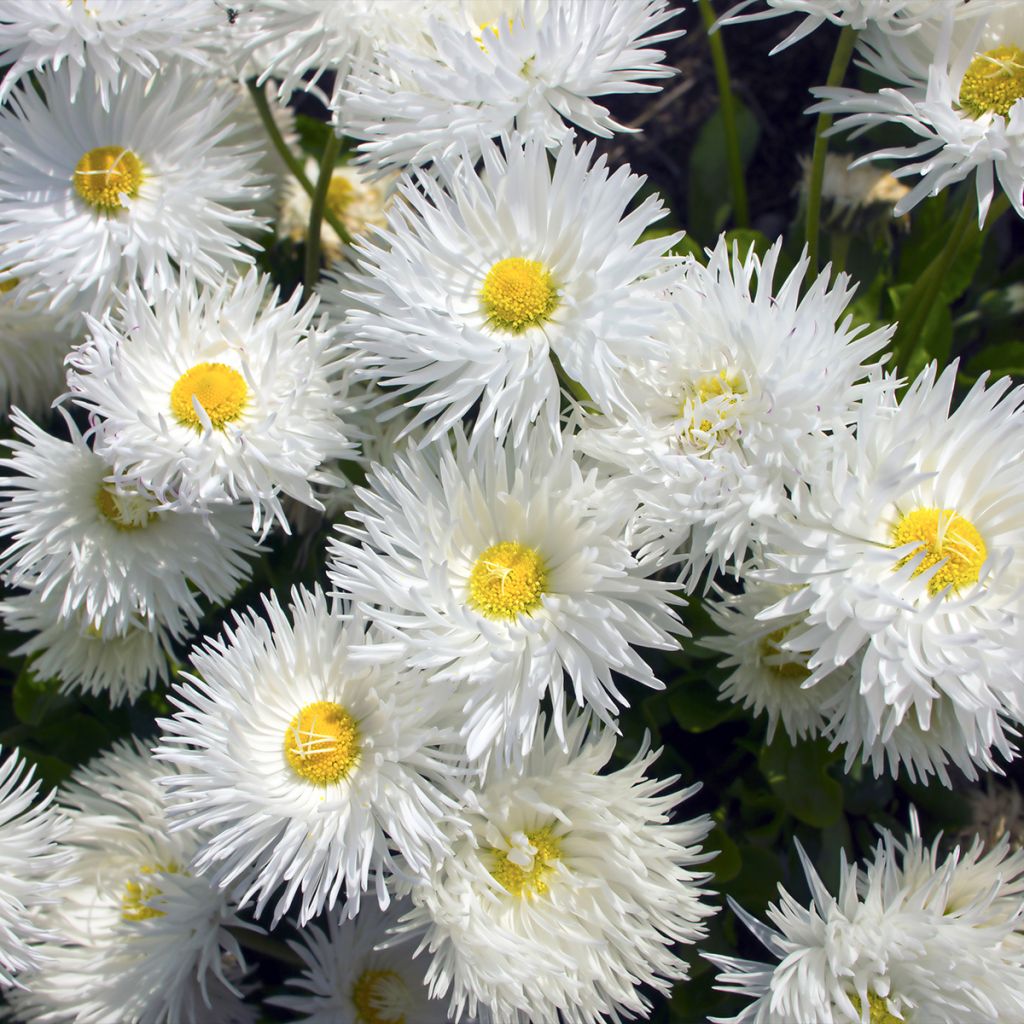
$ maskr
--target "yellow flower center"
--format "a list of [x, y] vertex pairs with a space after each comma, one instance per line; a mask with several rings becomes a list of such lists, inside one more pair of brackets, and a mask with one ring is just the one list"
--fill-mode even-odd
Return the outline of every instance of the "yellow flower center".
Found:
[[361, 973], [354, 983], [351, 993], [351, 998], [356, 1010], [356, 1024], [406, 1024], [406, 1015], [410, 1008], [411, 1001], [408, 989], [399, 974], [393, 971], [367, 969]]
[[[155, 885], [130, 879], [125, 885], [125, 891], [122, 896], [122, 919], [129, 921], [139, 921], [164, 916], [164, 912], [149, 905], [150, 901], [161, 894], [161, 890]], [[171, 862], [167, 864], [143, 865], [140, 869], [140, 874], [147, 875], [161, 873], [176, 874], [181, 870], [178, 864]]]
[[228, 423], [238, 420], [241, 416], [248, 398], [248, 388], [242, 375], [233, 368], [221, 363], [204, 362], [196, 365], [184, 373], [173, 386], [170, 396], [171, 409], [176, 420], [182, 425], [201, 432], [203, 424], [194, 406], [193, 397], [198, 401], [215, 429], [222, 429]]
[[1012, 105], [1024, 96], [1024, 51], [1016, 45], [1006, 45], [976, 55], [968, 67], [962, 81], [959, 96], [959, 104], [971, 117], [978, 118], [990, 112], [1007, 116]]
[[108, 484], [102, 484], [96, 494], [96, 505], [102, 516], [118, 530], [129, 532], [144, 528], [159, 517], [152, 511], [155, 505], [149, 498], [139, 493], [119, 492]]
[[811, 675], [806, 663], [797, 653], [785, 649], [781, 646], [795, 624], [789, 624], [762, 637], [759, 647], [762, 665], [782, 679], [801, 683]]
[[488, 617], [496, 619], [513, 618], [519, 614], [532, 612], [541, 606], [541, 599], [546, 590], [547, 570], [541, 555], [534, 549], [515, 542], [502, 541], [488, 548], [478, 557], [471, 571], [469, 581], [469, 605]]
[[[873, 992], [868, 992], [868, 999], [870, 1024], [904, 1024], [903, 1020], [890, 1012], [886, 1006], [886, 999]], [[859, 1015], [861, 1011], [861, 999], [855, 994], [849, 994], [849, 998]]]
[[297, 775], [315, 785], [325, 787], [346, 778], [358, 762], [360, 751], [358, 726], [351, 714], [344, 707], [332, 702], [320, 701], [304, 706], [292, 720], [285, 732], [284, 751], [288, 762]]
[[[560, 840], [552, 834], [553, 826], [548, 825], [539, 830], [525, 833], [529, 844], [536, 852], [531, 856], [519, 847], [509, 851], [504, 851], [493, 849], [489, 851], [491, 859], [490, 873], [495, 880], [513, 896], [529, 898], [546, 893], [548, 889], [547, 879], [560, 855]], [[517, 860], [531, 860], [528, 867], [510, 860], [510, 855], [516, 855]]]
[[481, 303], [490, 325], [498, 330], [517, 334], [547, 321], [558, 305], [557, 289], [549, 272], [542, 263], [513, 256], [495, 263], [486, 276], [480, 292]]
[[329, 183], [326, 201], [327, 208], [336, 218], [341, 219], [355, 194], [355, 189], [350, 181], [346, 176], [336, 173], [332, 177]]
[[914, 571], [915, 576], [941, 563], [940, 567], [928, 584], [929, 592], [935, 596], [949, 586], [954, 591], [977, 582], [987, 555], [986, 546], [980, 534], [972, 523], [952, 509], [920, 508], [904, 514], [892, 531], [893, 548], [917, 541], [918, 545], [913, 552], [897, 562], [897, 569], [926, 552], [920, 564]]
[[86, 152], [77, 163], [73, 176], [73, 186], [80, 197], [97, 209], [112, 211], [123, 207], [121, 196], [136, 197], [143, 178], [143, 166], [138, 156], [131, 151], [120, 146], [101, 146]]
[[738, 372], [724, 369], [717, 373], [706, 375], [696, 380], [689, 388], [687, 396], [681, 404], [678, 414], [680, 418], [693, 420], [687, 432], [690, 441], [698, 445], [704, 445], [707, 439], [697, 435], [710, 433], [732, 414], [741, 396], [746, 395], [746, 387], [742, 376]]

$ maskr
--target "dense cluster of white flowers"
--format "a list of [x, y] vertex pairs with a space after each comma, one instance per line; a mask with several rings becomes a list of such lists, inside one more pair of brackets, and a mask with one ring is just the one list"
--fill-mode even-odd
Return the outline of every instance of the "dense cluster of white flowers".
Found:
[[[57, 1024], [250, 1022], [260, 1015], [242, 948], [284, 924], [303, 974], [269, 1002], [312, 1022], [590, 1024], [635, 1019], [689, 972], [685, 948], [707, 935], [710, 818], [680, 810], [699, 786], [657, 777], [649, 738], [615, 749], [628, 686], [664, 687], [645, 654], [696, 642], [724, 655], [721, 697], [768, 715], [768, 735], [823, 736], [854, 765], [943, 781], [1013, 757], [1024, 713], [1024, 390], [982, 380], [955, 405], [956, 367], [927, 366], [904, 391], [887, 354], [895, 327], [854, 321], [851, 276], [723, 238], [702, 254], [676, 255], [681, 235], [657, 229], [666, 207], [627, 166], [611, 167], [590, 138], [622, 130], [606, 103], [610, 94], [655, 91], [672, 70], [659, 46], [681, 34], [669, 0], [2, 0], [0, 13], [0, 390], [13, 432], [0, 465], [0, 615], [38, 676], [119, 704], [170, 683], [160, 737], [120, 745], [80, 768], [51, 805], [12, 755], [0, 769], [0, 979], [20, 1020]], [[836, 900], [807, 865], [815, 903], [806, 910], [784, 893], [769, 928], [747, 919], [780, 966], [715, 957], [725, 985], [756, 1000], [736, 1022], [1018, 1020], [1024, 1012], [1024, 950], [1019, 941], [1024, 855], [975, 847], [941, 865], [915, 826], [902, 845], [887, 832], [867, 869], [844, 865]], [[862, 59], [894, 88], [819, 90], [820, 106], [854, 129], [896, 119], [920, 136], [896, 176], [922, 179], [897, 195], [896, 214], [974, 171], [982, 220], [999, 185], [1024, 217], [1024, 15], [1002, 0], [770, 1], [767, 10], [741, 4], [729, 21], [804, 12], [791, 42], [827, 21], [862, 31]], [[332, 592], [305, 585], [227, 613], [270, 543], [307, 525], [309, 511], [341, 521], [317, 555]], [[296, 155], [289, 99], [303, 88], [331, 111], [322, 161]], [[273, 244], [306, 240], [307, 279], [288, 295], [268, 271]], [[681, 614], [699, 593], [718, 632], [691, 640]], [[175, 660], [194, 641], [187, 672]]]

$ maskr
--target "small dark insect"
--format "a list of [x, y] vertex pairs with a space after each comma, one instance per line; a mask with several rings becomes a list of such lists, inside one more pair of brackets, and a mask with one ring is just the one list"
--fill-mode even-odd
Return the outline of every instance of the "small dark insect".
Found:
[[232, 8], [228, 8], [227, 13], [228, 21], [229, 25], [235, 25], [239, 12], [237, 9]]

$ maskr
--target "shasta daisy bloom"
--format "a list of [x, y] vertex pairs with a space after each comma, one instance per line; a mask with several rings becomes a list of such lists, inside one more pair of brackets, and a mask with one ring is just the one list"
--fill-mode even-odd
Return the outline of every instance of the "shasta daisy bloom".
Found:
[[624, 360], [650, 358], [659, 351], [651, 336], [671, 311], [661, 293], [679, 263], [664, 257], [677, 236], [640, 241], [642, 233], [665, 214], [660, 199], [652, 196], [628, 211], [644, 180], [622, 168], [610, 174], [603, 156], [591, 167], [594, 145], [561, 148], [551, 169], [544, 145], [535, 141], [506, 140], [502, 147], [485, 144], [482, 174], [467, 155], [436, 167], [437, 178], [422, 174], [397, 186], [404, 201], [393, 204], [386, 231], [356, 247], [360, 272], [353, 274], [351, 289], [327, 302], [348, 320], [344, 331], [356, 350], [362, 372], [417, 409], [412, 425], [434, 421], [429, 438], [448, 430], [478, 403], [475, 429], [520, 442], [534, 420], [557, 433], [560, 393], [552, 356], [599, 401], [616, 390]]
[[349, 621], [328, 605], [321, 592], [292, 591], [291, 622], [274, 597], [263, 599], [267, 618], [238, 614], [222, 639], [210, 641], [192, 653], [194, 670], [170, 699], [179, 710], [173, 718], [159, 722], [165, 734], [157, 755], [181, 768], [165, 782], [176, 827], [207, 829], [209, 836], [195, 856], [195, 866], [222, 889], [237, 883], [243, 905], [255, 896], [257, 915], [274, 899], [274, 925], [298, 898], [300, 925], [345, 897], [349, 913], [357, 912], [361, 894], [372, 883], [381, 906], [388, 904], [387, 877], [394, 866], [394, 850], [404, 854], [408, 871], [421, 873], [447, 849], [439, 825], [455, 811], [458, 786], [449, 703], [430, 692], [423, 673], [407, 666], [401, 646], [385, 642], [359, 618]]
[[153, 491], [168, 509], [208, 508], [225, 502], [252, 501], [253, 530], [275, 518], [288, 530], [280, 499], [282, 493], [315, 508], [322, 508], [311, 487], [316, 483], [331, 484], [333, 476], [319, 467], [327, 460], [346, 456], [355, 449], [344, 433], [347, 386], [340, 345], [322, 322], [314, 322], [317, 299], [300, 306], [299, 290], [281, 304], [268, 279], [251, 269], [244, 277], [203, 288], [185, 273], [178, 287], [148, 297], [133, 285], [116, 311], [99, 322], [90, 319], [91, 339], [69, 358], [72, 398], [105, 420], [96, 450], [111, 463], [119, 484]]
[[[861, 653], [857, 692], [872, 726], [863, 739], [867, 746], [877, 738], [887, 746], [891, 732], [911, 715], [924, 731], [942, 708], [942, 747], [951, 760], [972, 777], [975, 764], [994, 769], [993, 749], [1011, 757], [1014, 724], [1024, 719], [1024, 664], [1020, 615], [1024, 537], [1023, 391], [1005, 378], [987, 388], [981, 379], [955, 410], [950, 410], [957, 366], [948, 367], [936, 381], [934, 364], [919, 376], [899, 402], [882, 394], [861, 406], [856, 433], [837, 439], [833, 466], [796, 487], [793, 508], [772, 530], [772, 567], [763, 578], [794, 589], [760, 616], [766, 623], [801, 614], [803, 622], [786, 636], [785, 648], [808, 655], [807, 665], [816, 681]], [[948, 784], [942, 762], [930, 767]]]
[[67, 617], [62, 612], [62, 598], [58, 592], [44, 598], [31, 589], [26, 593], [11, 596], [0, 602], [0, 615], [9, 630], [33, 635], [11, 653], [16, 656], [33, 656], [32, 671], [40, 679], [60, 679], [62, 692], [80, 691], [95, 695], [106, 693], [112, 706], [127, 701], [133, 701], [144, 692], [166, 682], [169, 674], [168, 660], [172, 652], [172, 638], [166, 625], [154, 622], [146, 624], [131, 621], [119, 632], [89, 620], [77, 612]]
[[[333, 170], [326, 198], [326, 208], [340, 220], [352, 238], [358, 238], [385, 224], [387, 209], [393, 196], [394, 176], [382, 181], [371, 181], [356, 166], [340, 165]], [[308, 230], [312, 203], [310, 197], [295, 178], [289, 175], [284, 184], [277, 226], [279, 234], [298, 242], [303, 240]], [[331, 225], [325, 221], [321, 224], [321, 249], [327, 262], [332, 263], [341, 259], [345, 253], [342, 241]], [[306, 163], [306, 175], [315, 182], [318, 172], [317, 162], [311, 156]]]
[[771, 742], [780, 721], [790, 741], [821, 734], [826, 723], [825, 705], [837, 692], [852, 685], [851, 666], [844, 666], [825, 679], [810, 685], [806, 654], [786, 650], [783, 646], [787, 635], [799, 621], [799, 617], [780, 623], [759, 621], [756, 614], [775, 603], [784, 595], [783, 589], [747, 579], [743, 593], [736, 595], [722, 594], [719, 599], [706, 602], [704, 606], [721, 632], [701, 638], [700, 645], [727, 655], [719, 664], [722, 669], [733, 669], [720, 686], [720, 700], [730, 700], [767, 717], [767, 741]]
[[763, 542], [769, 525], [788, 504], [788, 492], [813, 466], [829, 459], [834, 435], [845, 432], [862, 397], [884, 386], [877, 364], [867, 362], [889, 341], [891, 326], [866, 333], [844, 312], [853, 293], [848, 276], [840, 274], [831, 286], [828, 273], [818, 276], [800, 297], [808, 267], [806, 253], [781, 285], [773, 281], [782, 247], [781, 239], [761, 258], [751, 249], [743, 258], [720, 237], [706, 267], [692, 260], [683, 279], [671, 287], [673, 317], [663, 336], [667, 355], [630, 368], [621, 385], [629, 403], [585, 422], [580, 448], [626, 478], [641, 500], [634, 536], [645, 557], [684, 561], [682, 577], [694, 586], [709, 564], [716, 573]]
[[17, 409], [10, 418], [19, 439], [6, 442], [14, 456], [0, 460], [0, 499], [0, 537], [10, 538], [0, 562], [6, 583], [36, 589], [43, 601], [51, 594], [60, 595], [62, 617], [80, 615], [102, 631], [122, 635], [133, 621], [156, 621], [180, 635], [186, 621], [197, 626], [201, 613], [199, 594], [216, 604], [227, 601], [250, 572], [249, 560], [260, 550], [247, 528], [249, 515], [242, 506], [218, 506], [209, 514], [158, 510], [159, 502], [145, 491], [122, 489], [110, 483], [111, 467], [92, 447], [67, 414], [68, 442], [48, 434]]
[[65, 885], [60, 902], [42, 912], [39, 919], [60, 937], [39, 947], [49, 960], [24, 978], [27, 990], [12, 998], [18, 1018], [46, 1023], [105, 1024], [113, 1020], [142, 1024], [203, 1021], [254, 1022], [254, 1008], [244, 1006], [234, 982], [246, 963], [230, 928], [246, 927], [227, 898], [187, 868], [200, 837], [193, 831], [168, 832], [156, 776], [167, 770], [152, 760], [142, 744], [122, 742], [76, 771], [60, 795], [60, 807], [72, 821], [61, 845], [74, 855], [56, 875]]
[[69, 824], [52, 806], [53, 792], [39, 799], [39, 781], [33, 778], [34, 768], [28, 767], [19, 753], [14, 750], [0, 764], [0, 988], [19, 984], [18, 973], [40, 966], [45, 958], [37, 944], [55, 936], [37, 924], [39, 909], [58, 902], [66, 882], [59, 877], [60, 870], [69, 862], [70, 854], [58, 845]]
[[897, 160], [902, 164], [892, 172], [898, 178], [919, 179], [894, 209], [900, 216], [924, 199], [974, 174], [979, 224], [983, 224], [998, 184], [1021, 217], [1024, 212], [1024, 7], [999, 0], [973, 0], [944, 7], [946, 18], [907, 37], [892, 38], [875, 33], [866, 33], [861, 48], [867, 68], [893, 84], [870, 94], [848, 88], [817, 88], [811, 91], [820, 101], [809, 110], [836, 114], [835, 131], [854, 130], [856, 134], [876, 126], [895, 123], [909, 130], [915, 141], [905, 146], [890, 146], [864, 156], [860, 160]]
[[291, 979], [287, 985], [302, 992], [271, 997], [268, 1002], [294, 1013], [293, 1020], [308, 1024], [391, 1024], [406, 1021], [410, 1024], [448, 1024], [445, 1002], [430, 999], [424, 978], [429, 962], [426, 956], [413, 958], [414, 944], [408, 938], [402, 943], [392, 935], [400, 918], [410, 907], [403, 899], [382, 912], [372, 904], [363, 907], [356, 918], [339, 925], [335, 915], [329, 915], [325, 930], [312, 923], [301, 932], [300, 941], [288, 943], [305, 964], [301, 977]]
[[887, 34], [902, 34], [915, 31], [922, 20], [935, 15], [936, 10], [962, 4], [963, 0], [764, 0], [766, 7], [749, 13], [743, 13], [760, 0], [740, 0], [718, 22], [719, 26], [760, 20], [788, 14], [801, 14], [805, 17], [786, 38], [772, 49], [771, 56], [799, 41], [826, 23], [850, 27], [859, 31], [871, 26]]
[[616, 743], [611, 731], [589, 732], [585, 716], [574, 719], [561, 736], [540, 726], [520, 772], [489, 769], [466, 816], [469, 827], [453, 837], [452, 853], [436, 864], [428, 879], [412, 887], [414, 910], [404, 917], [404, 929], [423, 933], [417, 955], [429, 952], [433, 958], [425, 977], [433, 997], [450, 996], [449, 1014], [456, 1022], [466, 1016], [505, 1022], [563, 1021], [567, 1024], [587, 1024], [645, 1016], [651, 1008], [639, 985], [667, 993], [672, 982], [687, 977], [687, 965], [673, 952], [673, 943], [693, 943], [705, 934], [703, 919], [713, 913], [702, 887], [709, 875], [694, 869], [709, 858], [699, 847], [712, 825], [707, 817], [673, 822], [680, 803], [699, 788], [669, 791], [676, 779], [652, 779], [646, 774], [657, 756], [645, 746], [625, 767], [607, 770]]
[[814, 900], [805, 908], [783, 889], [779, 902], [769, 905], [768, 916], [775, 928], [763, 924], [733, 905], [734, 910], [779, 963], [763, 963], [705, 954], [721, 971], [718, 987], [754, 999], [731, 1024], [789, 1024], [794, 1021], [818, 1021], [824, 1024], [960, 1024], [963, 1020], [992, 1022], [1018, 1019], [1024, 1011], [1024, 946], [1013, 932], [1019, 922], [1024, 854], [1007, 855], [1005, 844], [981, 858], [978, 845], [961, 857], [959, 848], [939, 864], [938, 845], [924, 847], [914, 818], [912, 835], [902, 844], [884, 829], [872, 861], [863, 869], [842, 859], [838, 897], [830, 894], [798, 845]]
[[609, 94], [659, 91], [650, 81], [672, 76], [675, 70], [662, 64], [665, 54], [656, 46], [682, 34], [682, 30], [659, 31], [675, 13], [666, 0], [594, 3], [583, 0], [516, 0], [441, 6], [426, 24], [416, 18], [402, 41], [380, 48], [372, 65], [359, 69], [334, 105], [338, 130], [363, 141], [360, 148], [366, 160], [380, 170], [424, 164], [466, 149], [476, 158], [482, 141], [516, 131], [551, 147], [563, 141], [573, 125], [605, 138], [622, 129], [599, 100]]
[[243, 235], [262, 226], [250, 210], [266, 191], [255, 173], [263, 147], [232, 133], [239, 95], [204, 76], [187, 76], [179, 69], [170, 69], [150, 78], [128, 73], [110, 97], [109, 110], [101, 107], [90, 72], [72, 101], [70, 71], [65, 66], [13, 91], [0, 115], [0, 240], [4, 263], [51, 294], [51, 305], [101, 309], [111, 300], [111, 290], [136, 278], [148, 292], [159, 286], [176, 286], [179, 266], [208, 282], [219, 281], [238, 261], [252, 262], [253, 243]]
[[16, 277], [0, 281], [0, 409], [5, 413], [9, 405], [14, 404], [33, 413], [42, 413], [64, 389], [64, 359], [71, 347], [80, 340], [81, 328], [48, 310], [44, 299], [27, 295], [25, 287], [20, 287]]
[[0, 87], [0, 100], [6, 100], [14, 85], [29, 73], [66, 67], [73, 100], [83, 80], [98, 90], [103, 107], [108, 110], [123, 72], [128, 69], [148, 78], [174, 60], [188, 61], [208, 69], [222, 47], [222, 30], [227, 15], [213, 2], [182, 3], [178, 0], [147, 0], [143, 5], [134, 0], [5, 0], [0, 16], [0, 65], [9, 65]]
[[618, 703], [626, 703], [612, 677], [613, 670], [654, 689], [663, 687], [635, 647], [673, 649], [679, 645], [671, 633], [687, 635], [671, 606], [681, 603], [667, 583], [649, 578], [654, 566], [638, 564], [623, 536], [635, 506], [574, 462], [569, 440], [556, 444], [545, 431], [533, 431], [523, 445], [498, 446], [486, 437], [473, 448], [458, 434], [454, 451], [445, 443], [397, 455], [393, 468], [371, 466], [368, 489], [356, 489], [363, 507], [351, 515], [361, 526], [338, 528], [354, 540], [330, 542], [328, 573], [340, 592], [351, 595], [370, 616], [408, 645], [411, 660], [445, 691], [455, 682], [466, 716], [461, 730], [470, 758], [519, 758], [529, 749], [543, 698], [550, 697], [556, 731], [562, 729], [568, 697], [611, 724]]

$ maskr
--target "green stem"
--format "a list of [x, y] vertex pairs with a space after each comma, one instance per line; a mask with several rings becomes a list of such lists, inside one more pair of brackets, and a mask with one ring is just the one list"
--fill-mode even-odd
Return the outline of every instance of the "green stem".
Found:
[[[305, 173], [302, 163], [295, 155], [285, 141], [275, 121], [263, 88], [257, 85], [255, 79], [250, 79], [247, 84], [249, 91], [262, 123], [275, 149], [293, 175], [307, 194], [312, 198], [316, 188]], [[325, 209], [324, 218], [346, 246], [351, 243], [351, 236], [342, 222], [329, 209]]]
[[320, 269], [320, 245], [321, 227], [326, 207], [326, 201], [329, 187], [334, 171], [340, 144], [337, 135], [332, 132], [329, 136], [321, 160], [317, 184], [313, 194], [306, 241], [304, 283], [306, 297], [311, 296], [319, 279]]
[[[828, 142], [826, 133], [832, 124], [832, 115], [824, 112], [818, 115], [812, 158], [810, 178], [807, 201], [805, 239], [808, 248], [810, 279], [818, 273], [820, 218], [822, 191]], [[841, 84], [851, 59], [858, 32], [846, 25], [841, 31], [825, 86], [835, 87]]]
[[832, 277], [834, 281], [845, 269], [851, 241], [850, 235], [844, 232], [832, 232], [830, 239], [829, 255], [832, 266]]
[[938, 298], [947, 274], [959, 250], [968, 236], [977, 233], [977, 208], [972, 195], [968, 193], [964, 197], [956, 220], [949, 232], [944, 246], [916, 281], [900, 310], [899, 322], [894, 341], [893, 349], [895, 366], [903, 370], [907, 369], [918, 346], [922, 330]]
[[305, 962], [284, 943], [257, 932], [248, 929], [229, 925], [228, 930], [237, 941], [241, 947], [264, 956], [270, 957], [294, 967], [306, 967]]
[[710, 32], [716, 20], [710, 0], [698, 0], [705, 28], [708, 32], [708, 40], [716, 77], [726, 144], [726, 151], [733, 202], [735, 227], [748, 227], [749, 214], [743, 167], [736, 124], [735, 107], [727, 59], [721, 32]]

